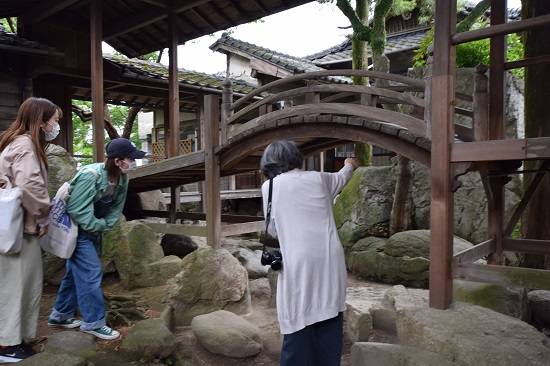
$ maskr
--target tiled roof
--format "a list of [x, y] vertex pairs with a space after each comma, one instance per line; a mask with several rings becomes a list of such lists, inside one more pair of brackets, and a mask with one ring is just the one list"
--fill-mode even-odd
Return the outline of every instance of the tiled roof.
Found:
[[[226, 50], [231, 48], [233, 52], [238, 51], [249, 55], [252, 57], [265, 61], [296, 74], [325, 70], [312, 62], [304, 58], [292, 56], [278, 52], [250, 43], [239, 40], [232, 37], [227, 33], [223, 33], [221, 37], [213, 44], [209, 48], [214, 51], [218, 51], [220, 48]], [[331, 77], [329, 80], [336, 83], [350, 83], [352, 79], [345, 77]]]
[[[169, 70], [166, 65], [138, 59], [134, 58], [130, 59], [123, 56], [117, 56], [104, 53], [103, 58], [117, 65], [122, 68], [125, 75], [134, 74], [142, 76], [149, 79], [168, 80], [169, 74]], [[198, 87], [222, 90], [225, 76], [217, 75], [213, 75], [195, 71], [191, 71], [183, 69], [179, 69], [178, 78], [180, 82], [185, 85], [190, 85]], [[246, 94], [256, 89], [256, 87], [241, 80], [230, 78], [233, 84], [232, 87], [234, 93]]]
[[[385, 54], [387, 55], [411, 50], [419, 48], [425, 35], [426, 35], [429, 29], [416, 30], [408, 33], [387, 36]], [[337, 62], [350, 61], [351, 59], [352, 40], [348, 39], [339, 44], [328, 49], [303, 57], [316, 65], [320, 65]], [[368, 49], [369, 57], [370, 53]]]
[[36, 41], [31, 41], [27, 39], [20, 37], [13, 33], [7, 32], [3, 24], [0, 22], [0, 44], [4, 50], [11, 50], [15, 52], [34, 54], [43, 55], [49, 55], [51, 54], [62, 55], [61, 53], [57, 52], [55, 48], [47, 46]]

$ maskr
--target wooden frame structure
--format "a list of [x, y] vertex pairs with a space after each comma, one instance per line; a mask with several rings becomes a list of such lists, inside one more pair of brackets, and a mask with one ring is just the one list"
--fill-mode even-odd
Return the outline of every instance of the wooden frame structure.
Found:
[[[431, 103], [432, 136], [431, 179], [430, 294], [429, 299], [430, 307], [446, 309], [452, 301], [452, 278], [542, 289], [550, 289], [550, 271], [502, 266], [503, 251], [508, 250], [531, 253], [550, 254], [550, 241], [510, 239], [510, 234], [541, 180], [550, 158], [550, 138], [522, 139], [509, 140], [504, 138], [505, 96], [505, 72], [512, 68], [550, 62], [549, 58], [527, 59], [512, 63], [506, 62], [506, 34], [550, 26], [550, 15], [542, 16], [507, 24], [506, 19], [507, 0], [491, 0], [491, 27], [456, 34], [456, 1], [436, 0], [434, 52]], [[483, 116], [487, 115], [487, 125], [478, 122], [479, 135], [475, 142], [456, 142], [455, 137], [453, 107], [455, 103], [455, 48], [458, 44], [490, 37], [490, 75], [491, 85], [488, 97], [488, 111], [477, 110]], [[469, 164], [471, 170], [479, 171], [485, 184], [489, 213], [489, 240], [453, 257], [452, 252], [453, 220], [453, 183], [456, 167], [461, 164]], [[495, 166], [503, 173], [507, 172], [502, 163], [509, 161], [523, 161], [532, 159], [541, 161], [541, 168], [509, 223], [504, 224], [504, 174], [486, 175], [489, 165]], [[473, 261], [488, 256], [488, 265], [474, 264]]]

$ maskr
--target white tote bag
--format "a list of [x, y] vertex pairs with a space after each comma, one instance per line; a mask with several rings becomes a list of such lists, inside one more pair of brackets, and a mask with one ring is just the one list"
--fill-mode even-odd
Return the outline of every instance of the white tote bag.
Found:
[[50, 213], [50, 222], [47, 234], [39, 239], [42, 249], [61, 258], [67, 259], [71, 257], [75, 249], [78, 235], [78, 225], [69, 215], [66, 210], [68, 200], [70, 196], [70, 184], [66, 181], [58, 190], [52, 201], [52, 207]]
[[[20, 252], [22, 247], [24, 226], [24, 218], [23, 209], [21, 203], [21, 192], [19, 188], [13, 187], [9, 178], [0, 173], [0, 180], [6, 181], [5, 188], [0, 189], [0, 212], [2, 217], [0, 220], [0, 254], [8, 255]], [[3, 160], [3, 153], [0, 161]]]

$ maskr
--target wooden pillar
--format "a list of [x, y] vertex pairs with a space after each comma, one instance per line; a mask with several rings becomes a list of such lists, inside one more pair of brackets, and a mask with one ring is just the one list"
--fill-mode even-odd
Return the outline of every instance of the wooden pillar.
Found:
[[[230, 108], [231, 104], [233, 101], [233, 96], [232, 83], [230, 79], [225, 79], [223, 83], [222, 97], [221, 116], [221, 139], [224, 144], [227, 140], [227, 136], [228, 132], [232, 129], [232, 126], [229, 126], [227, 122], [228, 118], [231, 116], [232, 112]], [[228, 190], [236, 190], [236, 179], [235, 174], [231, 176], [227, 177], [228, 181]]]
[[230, 107], [233, 101], [233, 97], [232, 82], [230, 79], [225, 79], [223, 83], [222, 97], [221, 116], [221, 133], [222, 143], [225, 143], [227, 140], [227, 135], [230, 130], [230, 126], [228, 126], [227, 121], [229, 117], [230, 117], [232, 113]]
[[[177, 63], [178, 56], [177, 52], [178, 40], [178, 35], [177, 18], [175, 14], [170, 12], [168, 16], [169, 52], [169, 92], [167, 110], [168, 108], [169, 129], [165, 131], [165, 150], [168, 158], [174, 157], [179, 155], [179, 79]], [[171, 215], [170, 220], [171, 223], [176, 223], [176, 214], [180, 209], [181, 204], [180, 193], [180, 186], [175, 187], [171, 187], [170, 192], [171, 201], [170, 212]]]
[[476, 141], [486, 141], [488, 138], [488, 94], [488, 78], [486, 74], [488, 69], [486, 65], [481, 64], [475, 67], [476, 74], [474, 80], [473, 107], [473, 117], [474, 139]]
[[[204, 99], [204, 96], [199, 94], [196, 98], [197, 98], [197, 123], [198, 127], [197, 136], [197, 150], [206, 150], [205, 139], [205, 133], [204, 135], [205, 127]], [[206, 213], [205, 192], [206, 192], [205, 185], [205, 181], [198, 182], [198, 189], [201, 195], [201, 212]]]
[[428, 46], [428, 56], [424, 78], [425, 84], [424, 98], [425, 102], [424, 117], [426, 124], [426, 138], [431, 140], [432, 130], [432, 89], [433, 67], [433, 63], [434, 45], [432, 44]]
[[74, 139], [72, 113], [72, 104], [70, 87], [67, 85], [66, 89], [64, 101], [64, 106], [62, 107], [64, 112], [63, 120], [65, 131], [65, 139], [64, 143], [66, 143], [65, 147], [67, 151], [70, 155], [74, 155]]
[[445, 0], [436, 0], [434, 48], [431, 107], [432, 112], [431, 165], [430, 257], [430, 273], [429, 306], [440, 309], [447, 309], [452, 299], [452, 280], [451, 265], [454, 211], [454, 196], [452, 192], [452, 186], [450, 156], [450, 144], [454, 141], [455, 69], [455, 48], [451, 43], [451, 35], [456, 32], [456, 2]]
[[93, 154], [95, 162], [100, 162], [105, 160], [104, 108], [103, 71], [102, 44], [102, 0], [91, 0], [90, 7], [90, 15], [91, 71], [92, 107], [93, 133]]
[[205, 188], [206, 220], [207, 244], [216, 249], [221, 249], [221, 206], [220, 183], [220, 169], [219, 156], [214, 154], [214, 150], [219, 144], [219, 97], [215, 95], [206, 95], [204, 99], [205, 129], [204, 133], [205, 139]]
[[[504, 66], [506, 59], [506, 35], [493, 37], [490, 40], [490, 59], [489, 78], [490, 82], [489, 101], [489, 140], [496, 140], [503, 139], [505, 135], [505, 112], [506, 74]], [[495, 240], [495, 252], [488, 257], [488, 264], [503, 264], [503, 242], [504, 220], [505, 209], [504, 204], [504, 193], [505, 177], [489, 177], [489, 184], [492, 195], [492, 200], [488, 200], [488, 225], [489, 237]], [[492, 0], [491, 13], [491, 26], [505, 23], [507, 19], [507, 11], [506, 0]]]

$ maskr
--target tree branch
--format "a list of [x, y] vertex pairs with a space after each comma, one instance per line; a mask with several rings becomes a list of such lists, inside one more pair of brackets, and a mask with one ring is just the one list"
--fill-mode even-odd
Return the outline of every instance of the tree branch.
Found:
[[[104, 123], [105, 129], [108, 134], [108, 136], [112, 139], [120, 137], [117, 130], [114, 127], [111, 122], [110, 116], [110, 112], [107, 105], [105, 105], [104, 114]], [[92, 120], [92, 112], [81, 109], [79, 106], [72, 104], [72, 112], [76, 114], [83, 122], [88, 122]]]
[[127, 115], [123, 130], [122, 137], [129, 139], [131, 134], [132, 128], [135, 121], [137, 115], [141, 109], [140, 107], [133, 107], [128, 110], [128, 115]]
[[468, 15], [467, 17], [458, 24], [456, 29], [457, 33], [459, 33], [467, 31], [476, 23], [477, 19], [483, 15], [487, 9], [489, 9], [491, 1], [489, 0], [481, 0]]

